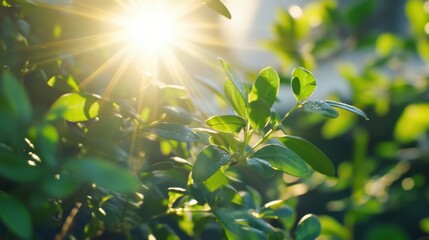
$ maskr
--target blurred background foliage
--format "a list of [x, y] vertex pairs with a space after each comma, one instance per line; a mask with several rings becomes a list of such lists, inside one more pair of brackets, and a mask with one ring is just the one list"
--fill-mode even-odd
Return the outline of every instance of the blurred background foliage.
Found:
[[[187, 124], [198, 119], [188, 119], [175, 108], [163, 108], [167, 105], [195, 112], [183, 89], [155, 85], [143, 86], [148, 94], [137, 100], [131, 100], [126, 96], [140, 96], [133, 80], [137, 70], [126, 71], [117, 86], [112, 91], [107, 104], [92, 94], [103, 94], [116, 68], [108, 69], [99, 75], [89, 84], [82, 86], [82, 82], [121, 47], [81, 38], [103, 32], [107, 27], [97, 22], [81, 19], [77, 22], [75, 15], [38, 6], [23, 0], [2, 0], [0, 10], [0, 69], [2, 81], [0, 87], [0, 165], [0, 217], [11, 232], [0, 226], [0, 236], [11, 239], [15, 237], [29, 238], [33, 230], [39, 239], [53, 238], [56, 233], [74, 235], [79, 238], [100, 236], [118, 238], [118, 232], [144, 236], [172, 231], [169, 225], [151, 223], [174, 202], [159, 202], [167, 198], [165, 188], [172, 186], [187, 186], [187, 164], [174, 168], [164, 162], [174, 155], [187, 158], [196, 153], [187, 151], [190, 144], [155, 138], [147, 132], [137, 136], [131, 134], [138, 113], [146, 126], [158, 119], [179, 119]], [[314, 172], [309, 178], [300, 179], [280, 174], [268, 180], [251, 174], [241, 174], [242, 181], [261, 194], [258, 203], [287, 198], [287, 204], [296, 210], [297, 219], [310, 212], [318, 215], [322, 225], [321, 239], [429, 239], [429, 96], [428, 92], [429, 32], [429, 2], [421, 0], [373, 0], [353, 1], [319, 0], [278, 10], [277, 22], [272, 26], [275, 38], [264, 41], [263, 46], [279, 58], [283, 84], [288, 85], [290, 70], [299, 65], [315, 71], [327, 61], [334, 61], [343, 54], [358, 54], [359, 64], [340, 60], [335, 70], [347, 86], [347, 92], [331, 92], [329, 98], [346, 102], [363, 109], [371, 120], [366, 121], [344, 111], [340, 112], [341, 117], [327, 120], [320, 116], [301, 113], [292, 117], [287, 126], [292, 133], [304, 137], [322, 149], [333, 161], [337, 169], [337, 178], [330, 178]], [[162, 222], [172, 223], [174, 229], [182, 229], [182, 237], [194, 231], [196, 236], [219, 236], [212, 217], [197, 215], [190, 218], [162, 216]], [[78, 113], [79, 119], [69, 118], [67, 122], [61, 121], [61, 106], [70, 100], [88, 107], [88, 111]], [[145, 211], [138, 210], [143, 201], [141, 195], [130, 193], [142, 178], [147, 184], [143, 190]], [[63, 223], [80, 208], [85, 208], [75, 221], [89, 224], [71, 227]], [[129, 175], [119, 167], [143, 170], [139, 180]], [[114, 195], [84, 184], [90, 182], [123, 194]], [[101, 6], [109, 12], [110, 2], [93, 0], [88, 6]], [[79, 172], [80, 178], [70, 175], [57, 179], [61, 172]], [[96, 157], [84, 164], [74, 160], [86, 156]], [[136, 231], [135, 222], [152, 222]], [[126, 162], [144, 156], [145, 162]], [[69, 39], [82, 39], [65, 44]], [[99, 230], [109, 228], [108, 234]], [[99, 121], [90, 121], [97, 115]], [[250, 70], [249, 77], [257, 74]]]
[[[263, 43], [281, 59], [283, 70], [300, 64], [311, 69], [323, 68], [326, 61], [336, 62], [335, 68], [326, 71], [337, 71], [342, 78], [330, 82], [347, 81], [348, 92], [331, 91], [330, 97], [354, 104], [368, 114], [370, 121], [363, 121], [352, 114], [342, 113], [339, 119], [326, 120], [317, 117], [299, 116], [295, 119], [297, 128], [293, 129], [323, 148], [336, 163], [338, 174], [338, 179], [310, 178], [307, 183], [312, 190], [300, 197], [299, 210], [322, 214], [322, 239], [427, 239], [429, 234], [427, 224], [429, 213], [427, 206], [429, 198], [428, 178], [429, 156], [428, 128], [429, 124], [428, 112], [429, 100], [428, 84], [429, 2], [420, 0], [394, 1], [312, 1], [302, 6], [294, 5], [280, 11], [273, 27], [275, 38]], [[361, 60], [348, 62], [339, 56], [346, 54], [357, 55]], [[318, 137], [318, 133], [322, 133], [323, 138]]]

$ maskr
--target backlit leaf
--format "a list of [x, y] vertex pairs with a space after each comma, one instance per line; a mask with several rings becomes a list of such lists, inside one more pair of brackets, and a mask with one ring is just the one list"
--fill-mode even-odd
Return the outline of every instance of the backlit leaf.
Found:
[[239, 132], [242, 128], [246, 126], [246, 123], [244, 119], [238, 116], [232, 115], [224, 115], [222, 116], [213, 116], [206, 120], [206, 124], [213, 128], [214, 129], [219, 131], [230, 132]]
[[146, 131], [155, 134], [159, 136], [178, 141], [189, 142], [194, 142], [199, 140], [199, 137], [197, 133], [196, 133], [191, 129], [190, 128], [180, 124], [174, 123], [167, 123], [159, 122], [161, 123], [156, 123], [151, 125], [144, 129]]
[[369, 119], [365, 113], [361, 110], [360, 109], [350, 105], [340, 102], [328, 100], [324, 100], [323, 102], [330, 105], [330, 106], [340, 108], [348, 111], [358, 115], [366, 119], [366, 120], [370, 120]]
[[229, 19], [231, 19], [231, 14], [227, 8], [221, 1], [217, 0], [204, 0], [203, 2], [209, 7], [213, 10]]
[[79, 87], [78, 85], [72, 76], [59, 75], [51, 78], [47, 81], [47, 84], [52, 87], [65, 92], [76, 91], [74, 92], [79, 92]]
[[77, 93], [71, 93], [63, 95], [57, 99], [51, 108], [48, 119], [56, 118], [58, 113], [60, 117], [62, 117], [66, 120], [72, 122], [78, 122], [87, 121], [93, 119], [98, 116], [99, 110], [99, 97], [93, 95]]
[[251, 124], [254, 129], [262, 129], [269, 123], [271, 115], [270, 107], [269, 106], [264, 100], [260, 99], [249, 103], [248, 113], [249, 119]]
[[279, 89], [280, 79], [276, 71], [272, 67], [267, 67], [260, 72], [253, 86], [249, 97], [249, 101], [255, 101], [261, 99], [265, 101], [270, 107], [273, 105], [276, 100]]
[[246, 103], [248, 99], [248, 93], [246, 88], [244, 84], [240, 79], [236, 73], [231, 67], [228, 62], [221, 58], [218, 58], [224, 71], [227, 76], [229, 80], [231, 80], [234, 85], [240, 94], [243, 99], [244, 99]]
[[406, 107], [399, 118], [395, 126], [394, 135], [396, 139], [402, 142], [409, 142], [416, 139], [423, 134], [429, 129], [429, 104], [425, 103], [418, 103], [414, 104], [411, 104]]
[[228, 152], [220, 148], [210, 145], [203, 149], [198, 155], [193, 167], [192, 174], [192, 178], [194, 182], [199, 183], [205, 181], [218, 171], [222, 166], [228, 163], [232, 159]]
[[271, 164], [275, 170], [282, 171], [291, 175], [299, 177], [307, 175], [309, 172], [307, 165], [301, 157], [291, 150], [283, 146], [279, 145], [273, 145], [268, 145], [263, 147], [255, 152], [251, 157], [253, 158], [257, 158], [265, 160]]
[[315, 170], [319, 172], [328, 176], [335, 176], [335, 168], [333, 164], [329, 158], [318, 148], [314, 145], [306, 140], [296, 136], [292, 136], [288, 135], [279, 139], [282, 143], [297, 154], [308, 164]]
[[299, 102], [309, 97], [314, 91], [316, 87], [316, 81], [312, 73], [309, 71], [301, 67], [298, 67], [293, 70], [292, 75], [292, 81], [291, 83], [293, 92], [298, 102]]
[[237, 88], [231, 80], [227, 79], [224, 84], [224, 90], [226, 98], [226, 99], [235, 112], [242, 117], [246, 118], [247, 110], [246, 112], [247, 107], [247, 103], [245, 99], [238, 90]]

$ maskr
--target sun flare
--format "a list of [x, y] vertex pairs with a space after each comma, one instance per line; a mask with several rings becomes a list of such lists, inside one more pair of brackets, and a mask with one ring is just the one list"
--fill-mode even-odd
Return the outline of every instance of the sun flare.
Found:
[[134, 5], [130, 5], [123, 14], [118, 21], [121, 28], [117, 36], [130, 45], [132, 51], [137, 51], [142, 54], [149, 53], [155, 55], [161, 54], [172, 49], [175, 43], [180, 42], [180, 31], [181, 25], [180, 20], [171, 10], [168, 5], [159, 1], [155, 3], [148, 3], [140, 1]]

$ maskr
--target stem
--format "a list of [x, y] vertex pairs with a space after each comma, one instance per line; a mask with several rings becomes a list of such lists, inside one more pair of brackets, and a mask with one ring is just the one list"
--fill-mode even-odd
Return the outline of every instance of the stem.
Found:
[[287, 112], [283, 118], [278, 122], [261, 138], [251, 149], [245, 156], [245, 159], [247, 159], [250, 155], [254, 153], [255, 149], [256, 149], [266, 141], [267, 141], [274, 132], [277, 131], [277, 130], [288, 117], [300, 107], [300, 105], [298, 102], [291, 110]]

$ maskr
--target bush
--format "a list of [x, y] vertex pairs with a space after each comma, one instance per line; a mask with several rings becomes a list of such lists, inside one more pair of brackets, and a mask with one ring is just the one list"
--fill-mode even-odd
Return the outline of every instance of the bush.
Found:
[[[376, 189], [381, 181], [386, 189], [411, 167], [405, 162], [379, 169], [383, 176], [371, 175], [378, 167], [368, 161], [366, 153], [370, 140], [366, 128], [351, 128], [358, 121], [354, 116], [367, 120], [367, 115], [359, 109], [339, 101], [309, 99], [316, 87], [316, 80], [308, 68], [314, 67], [304, 59], [310, 55], [288, 57], [306, 67], [292, 66], [288, 83], [297, 102], [284, 114], [277, 113], [272, 105], [277, 101], [280, 85], [284, 77], [271, 67], [260, 70], [253, 81], [242, 81], [229, 63], [223, 59], [218, 59], [226, 78], [222, 91], [206, 80], [199, 80], [207, 92], [224, 100], [232, 108], [229, 113], [204, 117], [186, 86], [156, 81], [156, 77], [146, 76], [150, 82], [140, 83], [141, 73], [126, 64], [136, 63], [126, 57], [117, 61], [126, 42], [100, 43], [87, 36], [108, 27], [97, 16], [112, 10], [114, 4], [96, 0], [86, 4], [78, 2], [65, 6], [69, 1], [7, 1], [0, 6], [0, 119], [0, 238], [5, 239], [220, 239], [316, 239], [321, 233], [324, 237], [346, 239], [352, 238], [354, 225], [382, 211], [379, 199], [383, 197]], [[332, 162], [325, 153], [308, 140], [297, 121], [317, 131], [322, 124], [325, 136], [351, 136], [355, 144], [353, 161]], [[351, 207], [341, 209], [345, 219], [345, 227], [333, 215], [319, 217], [298, 205], [298, 196], [314, 189], [300, 200], [306, 202], [306, 196], [313, 196], [312, 204], [346, 189], [352, 192], [351, 198], [340, 202], [330, 202], [331, 206], [346, 205], [351, 201]], [[414, 140], [427, 130], [424, 120], [419, 131], [410, 135], [405, 124], [414, 112], [424, 112], [426, 104], [410, 104], [405, 101], [404, 110], [395, 127], [398, 140]], [[360, 84], [355, 81], [360, 75], [344, 68], [344, 74], [355, 90], [354, 102], [372, 114], [380, 110], [378, 97], [367, 101], [359, 95]], [[386, 224], [376, 226], [368, 233], [370, 237], [403, 236], [403, 232]], [[227, 18], [232, 15], [221, 1], [204, 1], [208, 7]], [[396, 144], [385, 142], [377, 146], [378, 153], [391, 156]], [[402, 179], [402, 187], [416, 182], [418, 175]], [[392, 92], [402, 95], [403, 85], [391, 84]], [[375, 66], [371, 66], [364, 74], [377, 77]], [[341, 115], [337, 120], [322, 121], [319, 117], [336, 118]], [[94, 11], [86, 16], [82, 9]], [[315, 213], [324, 213], [322, 205]], [[288, 40], [299, 41], [292, 34]], [[385, 177], [396, 178], [387, 183]], [[319, 139], [309, 135], [312, 142]], [[329, 193], [317, 192], [323, 188]], [[363, 191], [370, 186], [370, 193]], [[180, 75], [172, 75], [180, 81]], [[77, 17], [84, 14], [87, 19]], [[339, 165], [337, 175], [335, 165]], [[362, 121], [364, 127], [369, 123]]]

